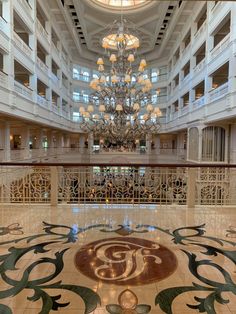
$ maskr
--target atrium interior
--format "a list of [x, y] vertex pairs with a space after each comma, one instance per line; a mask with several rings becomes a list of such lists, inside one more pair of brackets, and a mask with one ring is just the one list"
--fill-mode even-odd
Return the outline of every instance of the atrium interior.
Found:
[[146, 314], [236, 313], [236, 127], [236, 1], [92, 0], [0, 0], [0, 251], [0, 313], [9, 314], [60, 313], [75, 314]]

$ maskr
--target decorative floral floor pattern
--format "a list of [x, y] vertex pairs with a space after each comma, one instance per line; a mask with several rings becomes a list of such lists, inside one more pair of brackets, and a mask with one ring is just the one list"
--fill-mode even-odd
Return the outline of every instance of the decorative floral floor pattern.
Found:
[[43, 221], [41, 225], [41, 232], [26, 234], [24, 226], [19, 223], [13, 223], [5, 227], [0, 227], [0, 272], [1, 276], [0, 291], [0, 313], [8, 314], [13, 313], [38, 313], [42, 314], [58, 312], [69, 313], [108, 313], [112, 314], [165, 313], [206, 313], [210, 314], [219, 313], [236, 313], [236, 268], [236, 229], [232, 225], [225, 229], [225, 236], [221, 238], [207, 233], [207, 224], [184, 226], [175, 229], [166, 227], [162, 227], [157, 224], [136, 224], [127, 222], [122, 224], [114, 225], [111, 221], [107, 223], [93, 223], [82, 227], [79, 222], [73, 225], [59, 224]]

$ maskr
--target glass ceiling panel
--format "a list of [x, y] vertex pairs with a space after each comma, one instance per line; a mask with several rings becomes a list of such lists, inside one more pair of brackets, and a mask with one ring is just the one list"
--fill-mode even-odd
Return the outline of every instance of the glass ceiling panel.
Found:
[[102, 4], [102, 5], [114, 7], [133, 7], [138, 6], [142, 4], [148, 3], [150, 1], [148, 0], [96, 0], [96, 2], [98, 2]]

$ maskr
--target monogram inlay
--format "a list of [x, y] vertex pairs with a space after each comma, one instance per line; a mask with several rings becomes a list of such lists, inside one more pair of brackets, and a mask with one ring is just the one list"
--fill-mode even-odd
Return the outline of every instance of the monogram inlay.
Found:
[[177, 261], [175, 255], [167, 248], [152, 241], [136, 238], [124, 238], [118, 237], [99, 240], [82, 247], [77, 253], [75, 257], [75, 263], [80, 272], [92, 279], [105, 282], [109, 284], [126, 285], [138, 285], [149, 284], [164, 279], [174, 272], [177, 266]]

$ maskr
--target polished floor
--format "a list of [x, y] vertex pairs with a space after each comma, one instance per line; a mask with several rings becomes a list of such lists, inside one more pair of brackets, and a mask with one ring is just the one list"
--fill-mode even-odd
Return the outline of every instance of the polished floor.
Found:
[[113, 314], [164, 313], [184, 314], [189, 313], [236, 313], [236, 208], [220, 208], [200, 207], [193, 210], [181, 206], [175, 207], [112, 205], [61, 205], [57, 207], [51, 207], [47, 205], [5, 205], [0, 208], [1, 221], [0, 226], [0, 313], [28, 314], [41, 313], [91, 313], [98, 314], [109, 313]]

